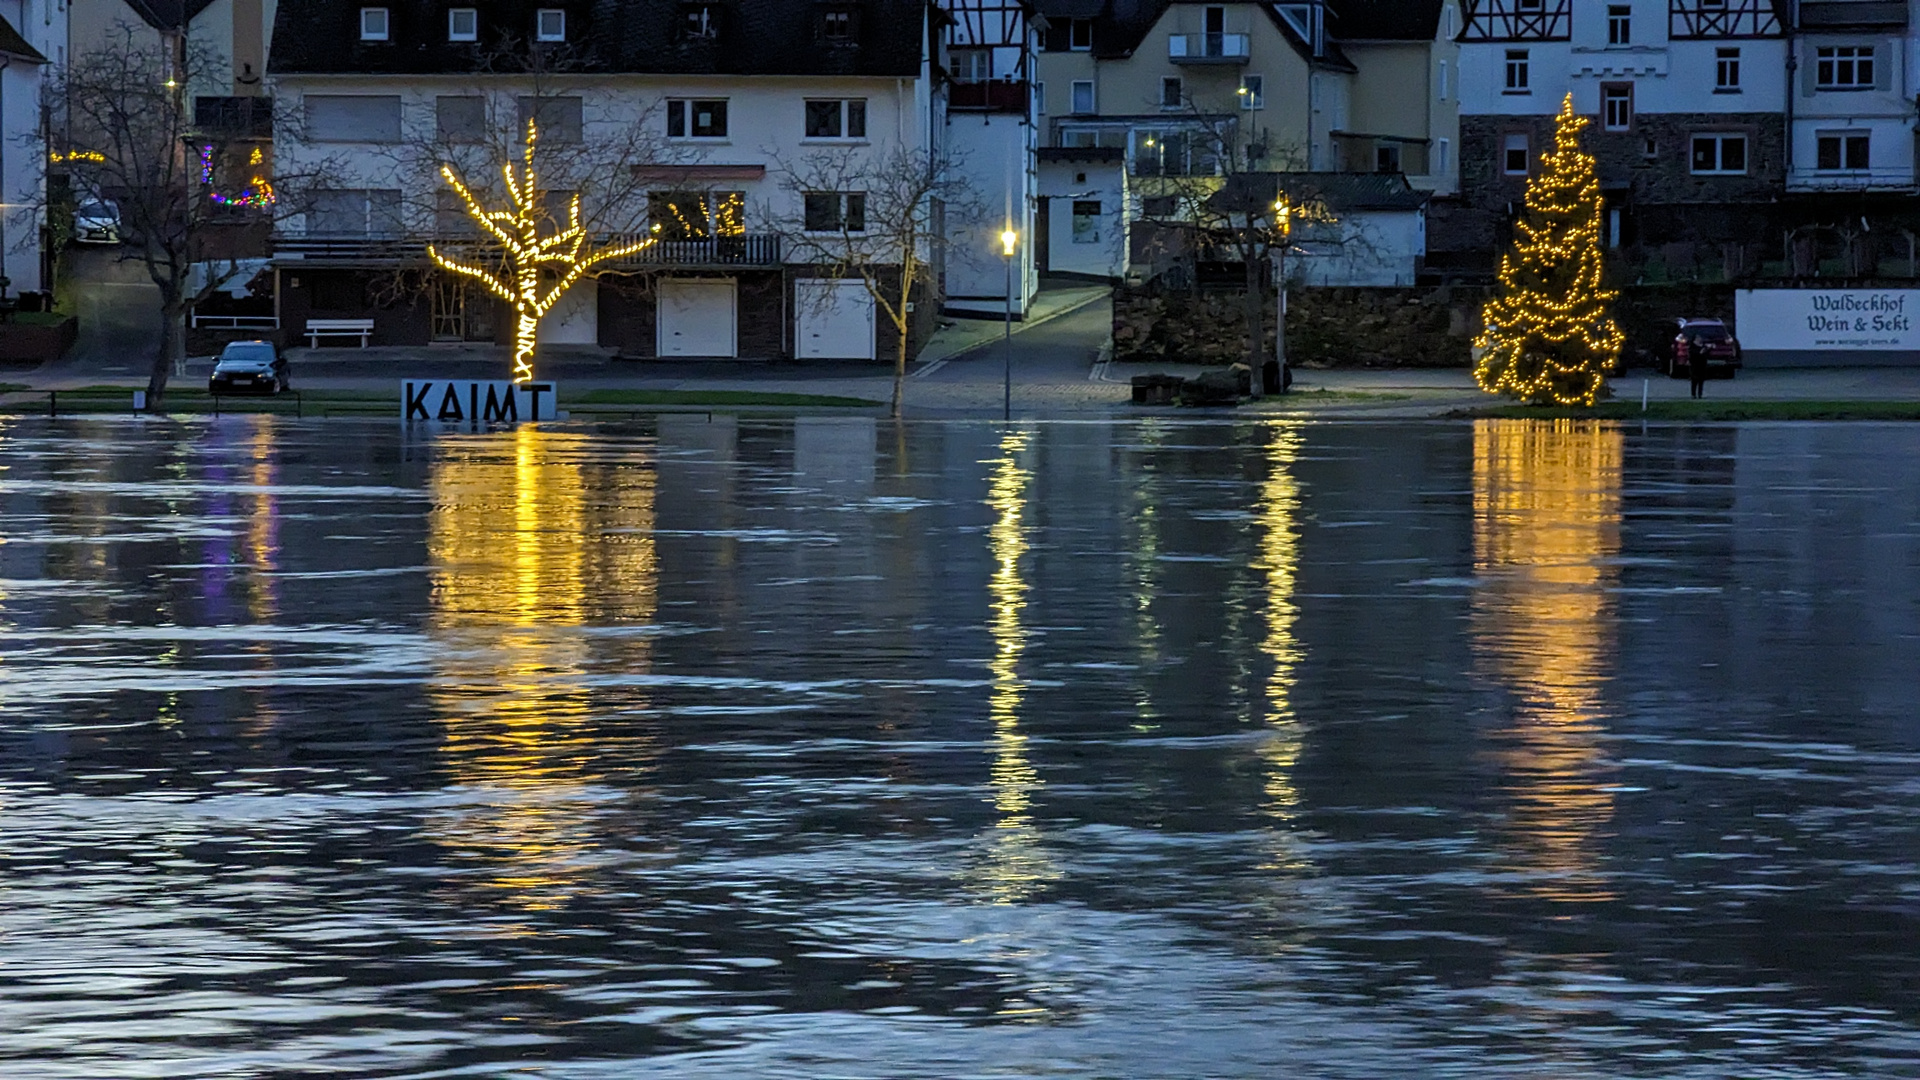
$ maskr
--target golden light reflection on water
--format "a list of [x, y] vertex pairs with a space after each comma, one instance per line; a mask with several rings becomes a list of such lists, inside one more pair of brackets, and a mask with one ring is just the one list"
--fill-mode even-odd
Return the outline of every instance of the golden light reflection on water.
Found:
[[[654, 478], [650, 457], [638, 453], [604, 467], [607, 475], [586, 476], [584, 438], [525, 426], [503, 434], [447, 440], [438, 450], [429, 478], [428, 556], [432, 583], [430, 628], [438, 645], [433, 693], [445, 731], [442, 754], [452, 781], [485, 792], [484, 806], [451, 812], [435, 824], [437, 839], [481, 867], [479, 879], [511, 903], [533, 911], [558, 907], [574, 893], [580, 876], [601, 858], [591, 820], [596, 811], [597, 752], [584, 678], [595, 659], [588, 623], [648, 623], [657, 609], [657, 570], [652, 537]], [[606, 645], [622, 673], [643, 673], [651, 666], [651, 639], [644, 634], [619, 636]], [[592, 446], [593, 457], [604, 462], [608, 446]], [[632, 761], [637, 750], [628, 742], [619, 757]], [[628, 698], [620, 706], [629, 711], [644, 704]]]
[[987, 535], [994, 568], [988, 583], [990, 603], [989, 631], [994, 649], [988, 664], [991, 680], [988, 703], [993, 757], [989, 773], [999, 819], [988, 841], [988, 853], [977, 884], [996, 903], [1015, 903], [1061, 876], [1044, 849], [1043, 838], [1031, 815], [1033, 794], [1043, 783], [1027, 756], [1028, 738], [1020, 727], [1020, 709], [1026, 686], [1018, 670], [1030, 636], [1021, 620], [1029, 587], [1022, 576], [1022, 561], [1027, 552], [1026, 500], [1033, 476], [1020, 460], [1032, 439], [1028, 431], [1008, 431], [1000, 442], [1001, 456], [986, 463], [993, 466], [987, 503], [996, 513]]
[[[1132, 494], [1129, 519], [1134, 530], [1129, 542], [1135, 651], [1141, 673], [1155, 672], [1162, 662], [1162, 638], [1160, 622], [1152, 609], [1159, 587], [1162, 524], [1160, 518], [1162, 491], [1152, 452], [1166, 442], [1167, 426], [1152, 419], [1141, 422], [1137, 438], [1145, 451], [1140, 457], [1141, 465], [1137, 480], [1130, 485]], [[1152, 680], [1143, 676], [1134, 680], [1136, 731], [1156, 728], [1159, 714], [1152, 695]]]
[[[278, 572], [280, 568], [279, 503], [274, 488], [279, 479], [279, 469], [275, 458], [276, 422], [273, 416], [257, 415], [246, 419], [252, 430], [246, 442], [252, 458], [248, 480], [254, 489], [247, 514], [243, 554], [248, 570], [245, 587], [248, 617], [256, 626], [277, 623], [280, 615]], [[256, 734], [265, 734], [275, 726], [280, 716], [270, 697], [264, 692], [255, 695], [253, 713], [248, 726]], [[276, 666], [272, 646], [263, 639], [249, 645], [260, 670], [271, 670]]]
[[1477, 575], [1483, 580], [1472, 601], [1472, 639], [1478, 665], [1510, 688], [1519, 702], [1495, 752], [1508, 784], [1512, 854], [1536, 894], [1558, 901], [1586, 902], [1610, 899], [1614, 896], [1600, 863], [1614, 799], [1602, 777], [1603, 687], [1608, 659], [1614, 651], [1611, 589], [1618, 574], [1611, 559], [1619, 553], [1623, 433], [1617, 428], [1586, 422], [1484, 420], [1475, 428], [1474, 529]]
[[1261, 486], [1257, 511], [1258, 553], [1255, 569], [1261, 575], [1264, 594], [1265, 625], [1260, 647], [1270, 666], [1264, 686], [1265, 717], [1272, 734], [1261, 743], [1260, 753], [1267, 765], [1264, 791], [1267, 812], [1278, 819], [1291, 819], [1300, 799], [1294, 780], [1302, 743], [1302, 733], [1292, 700], [1302, 651], [1295, 630], [1300, 611], [1296, 599], [1299, 562], [1298, 520], [1301, 508], [1300, 492], [1293, 470], [1301, 449], [1301, 436], [1294, 424], [1272, 426], [1266, 450], [1267, 475]]

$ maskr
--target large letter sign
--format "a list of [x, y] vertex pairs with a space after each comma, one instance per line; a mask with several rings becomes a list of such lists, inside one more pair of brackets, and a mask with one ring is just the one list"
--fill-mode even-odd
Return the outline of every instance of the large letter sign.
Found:
[[484, 426], [557, 419], [555, 384], [550, 382], [515, 383], [508, 381], [443, 380], [417, 379], [402, 382], [402, 414], [404, 420], [464, 424]]

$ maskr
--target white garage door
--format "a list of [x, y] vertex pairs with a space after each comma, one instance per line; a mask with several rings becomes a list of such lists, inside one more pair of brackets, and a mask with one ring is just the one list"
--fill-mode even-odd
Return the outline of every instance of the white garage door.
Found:
[[588, 279], [576, 282], [556, 303], [538, 323], [536, 340], [540, 344], [579, 344], [592, 345], [598, 343], [597, 315], [598, 310], [597, 281]]
[[658, 283], [658, 351], [660, 356], [731, 357], [736, 356], [735, 282], [731, 279], [663, 278]]
[[800, 279], [795, 282], [796, 357], [801, 358], [841, 359], [875, 359], [875, 304], [864, 283], [856, 279]]

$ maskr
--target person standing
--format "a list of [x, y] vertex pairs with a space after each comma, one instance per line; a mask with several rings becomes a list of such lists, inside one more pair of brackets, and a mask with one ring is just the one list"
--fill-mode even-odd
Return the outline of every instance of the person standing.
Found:
[[1704, 395], [1704, 386], [1706, 375], [1706, 365], [1704, 359], [1700, 354], [1699, 341], [1696, 336], [1690, 335], [1685, 339], [1690, 383], [1690, 396], [1694, 399], [1702, 399]]

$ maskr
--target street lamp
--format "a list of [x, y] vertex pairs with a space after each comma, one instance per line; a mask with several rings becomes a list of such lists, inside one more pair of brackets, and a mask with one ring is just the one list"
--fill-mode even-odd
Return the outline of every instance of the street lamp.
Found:
[[1018, 233], [1009, 226], [1001, 232], [1000, 236], [1006, 268], [1006, 284], [1003, 363], [1003, 419], [1010, 421], [1011, 413], [1011, 319], [1014, 301], [1013, 290], [1013, 261], [1017, 246]]
[[1285, 345], [1287, 297], [1284, 273], [1284, 259], [1290, 236], [1292, 208], [1283, 189], [1277, 195], [1274, 205], [1275, 229], [1278, 243], [1273, 248], [1275, 255], [1275, 279], [1277, 294], [1277, 305], [1274, 352], [1279, 390], [1283, 393], [1287, 392], [1287, 363]]

